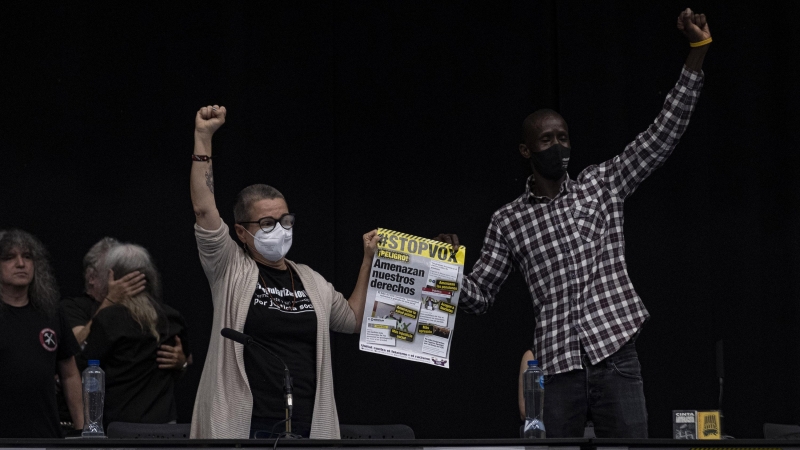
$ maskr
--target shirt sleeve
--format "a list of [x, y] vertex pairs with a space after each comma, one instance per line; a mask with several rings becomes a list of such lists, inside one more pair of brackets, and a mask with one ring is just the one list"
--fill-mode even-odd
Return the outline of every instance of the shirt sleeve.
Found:
[[239, 251], [236, 243], [229, 234], [229, 228], [222, 220], [220, 227], [216, 230], [206, 230], [195, 223], [195, 233], [201, 264], [208, 279], [212, 285], [217, 282], [233, 259], [237, 251]]
[[331, 303], [328, 317], [328, 330], [348, 334], [355, 333], [356, 320], [355, 315], [346, 298], [329, 282], [321, 275], [306, 265], [298, 264], [293, 266], [296, 269], [296, 273], [303, 278], [304, 287], [309, 288], [307, 282], [315, 285], [322, 301], [327, 302], [329, 298]]
[[183, 350], [184, 355], [188, 358], [192, 354], [191, 347], [191, 342], [189, 336], [188, 328], [184, 327], [178, 335], [180, 337], [181, 343]]
[[326, 285], [323, 289], [327, 290], [333, 299], [330, 312], [330, 319], [329, 326], [332, 331], [349, 334], [355, 333], [356, 320], [354, 311], [350, 308], [349, 304], [344, 296], [334, 288], [332, 284], [326, 281]]
[[461, 296], [459, 300], [459, 305], [466, 313], [475, 314], [485, 314], [493, 304], [497, 293], [511, 270], [510, 253], [497, 221], [497, 213], [491, 221], [485, 237], [480, 257], [474, 266], [472, 272], [463, 279]]
[[166, 311], [167, 319], [170, 325], [170, 330], [175, 329], [178, 331], [174, 334], [180, 338], [184, 355], [187, 357], [191, 354], [191, 347], [189, 338], [188, 327], [185, 319], [180, 312], [166, 305], [164, 305]]
[[92, 316], [86, 317], [87, 313], [83, 307], [79, 303], [77, 299], [69, 297], [63, 300], [60, 304], [62, 314], [67, 326], [68, 326], [70, 331], [75, 327], [87, 325]]
[[651, 125], [628, 144], [622, 153], [598, 167], [612, 189], [620, 198], [625, 198], [634, 192], [640, 183], [665, 162], [678, 143], [686, 128], [699, 96], [703, 81], [703, 73], [690, 70], [684, 66], [678, 81], [668, 94], [661, 111]]
[[90, 332], [86, 340], [86, 344], [81, 354], [81, 360], [103, 360], [107, 355], [113, 346], [116, 339], [114, 332], [115, 328], [113, 323], [118, 322], [114, 320], [115, 313], [114, 308], [123, 308], [120, 306], [113, 306], [100, 311], [93, 319]]
[[60, 332], [59, 343], [57, 351], [57, 360], [61, 361], [62, 360], [67, 359], [77, 354], [81, 351], [80, 347], [69, 325], [63, 312], [59, 312], [59, 320]]

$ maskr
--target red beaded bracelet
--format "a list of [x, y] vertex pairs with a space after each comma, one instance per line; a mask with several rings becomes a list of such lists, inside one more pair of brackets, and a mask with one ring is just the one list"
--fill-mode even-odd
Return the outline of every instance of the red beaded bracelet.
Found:
[[197, 155], [193, 154], [192, 157], [192, 161], [200, 161], [205, 162], [210, 161], [212, 157], [207, 155]]

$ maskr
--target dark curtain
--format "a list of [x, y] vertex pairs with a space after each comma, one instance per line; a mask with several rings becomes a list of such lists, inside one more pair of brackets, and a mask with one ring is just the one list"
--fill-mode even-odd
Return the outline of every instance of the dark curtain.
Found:
[[[298, 221], [291, 259], [310, 265], [349, 296], [361, 261], [361, 235], [375, 226], [426, 236], [455, 231], [467, 247], [467, 266], [477, 259], [490, 213], [522, 193], [528, 170], [517, 152], [522, 118], [541, 106], [558, 109], [569, 123], [573, 146], [570, 175], [614, 156], [652, 121], [677, 77], [689, 46], [674, 26], [679, 11], [688, 6], [707, 13], [714, 40], [705, 64], [706, 82], [692, 123], [672, 157], [627, 201], [626, 228], [628, 271], [652, 316], [638, 342], [652, 437], [670, 437], [672, 409], [717, 409], [718, 388], [714, 358], [715, 341], [725, 340], [726, 377], [724, 411], [726, 432], [738, 437], [760, 437], [762, 422], [800, 423], [797, 377], [800, 253], [797, 59], [800, 55], [795, 2], [761, 2], [757, 6], [726, 2], [551, 2], [246, 2], [194, 8], [173, 2], [150, 6], [112, 4], [66, 5], [26, 2], [7, 7], [2, 21], [4, 74], [0, 120], [0, 228], [20, 227], [37, 235], [48, 246], [65, 296], [82, 290], [81, 257], [94, 242], [106, 235], [141, 244], [151, 250], [164, 277], [165, 301], [183, 312], [191, 327], [195, 364], [178, 384], [180, 421], [189, 421], [211, 328], [210, 291], [197, 259], [188, 184], [194, 112], [203, 104], [227, 105], [230, 117], [214, 141], [216, 198], [224, 220], [231, 224], [234, 197], [242, 187], [261, 181], [281, 189]], [[420, 438], [481, 438], [518, 436], [516, 385], [520, 356], [532, 343], [534, 316], [527, 288], [516, 270], [505, 284], [492, 311], [481, 317], [459, 314], [452, 347], [452, 368], [447, 370], [358, 352], [356, 336], [334, 336], [334, 374], [341, 423], [409, 423]]]

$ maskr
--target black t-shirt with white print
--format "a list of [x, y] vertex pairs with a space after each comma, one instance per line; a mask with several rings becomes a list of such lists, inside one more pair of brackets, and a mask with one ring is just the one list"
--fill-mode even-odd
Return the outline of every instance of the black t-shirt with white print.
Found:
[[[298, 275], [290, 270], [278, 270], [258, 264], [259, 278], [246, 319], [243, 331], [283, 360], [289, 368], [293, 381], [293, 420], [311, 423], [316, 389], [316, 360], [317, 318], [314, 309]], [[284, 369], [281, 363], [257, 347], [252, 345], [246, 347], [244, 353], [245, 369], [253, 396], [253, 417], [268, 419], [285, 419], [285, 410], [283, 386]], [[297, 297], [293, 294], [292, 279]]]
[[80, 348], [62, 313], [49, 317], [29, 304], [20, 308], [6, 304], [0, 305], [0, 438], [62, 438], [56, 400], [56, 384], [54, 376], [58, 371], [58, 363], [70, 358], [79, 352]]

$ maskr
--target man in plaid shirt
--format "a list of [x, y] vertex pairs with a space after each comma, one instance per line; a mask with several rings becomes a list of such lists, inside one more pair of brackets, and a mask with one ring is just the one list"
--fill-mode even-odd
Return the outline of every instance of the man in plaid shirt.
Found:
[[[668, 94], [662, 110], [653, 123], [617, 156], [601, 164], [588, 167], [574, 181], [566, 174], [570, 145], [567, 123], [553, 110], [540, 110], [527, 117], [523, 125], [522, 156], [531, 161], [533, 171], [524, 194], [494, 213], [487, 231], [480, 258], [469, 275], [464, 278], [460, 303], [465, 312], [479, 314], [486, 313], [515, 262], [526, 278], [537, 317], [533, 349], [544, 371], [546, 391], [543, 420], [548, 437], [582, 437], [586, 418], [593, 420], [597, 437], [647, 438], [647, 417], [640, 368], [634, 342], [649, 314], [628, 278], [624, 254], [623, 202], [646, 177], [665, 162], [685, 130], [702, 86], [702, 63], [710, 41], [710, 32], [704, 16], [687, 9], [678, 16], [678, 27], [690, 41], [691, 49], [677, 84]], [[438, 239], [458, 245], [456, 235], [440, 235]]]

